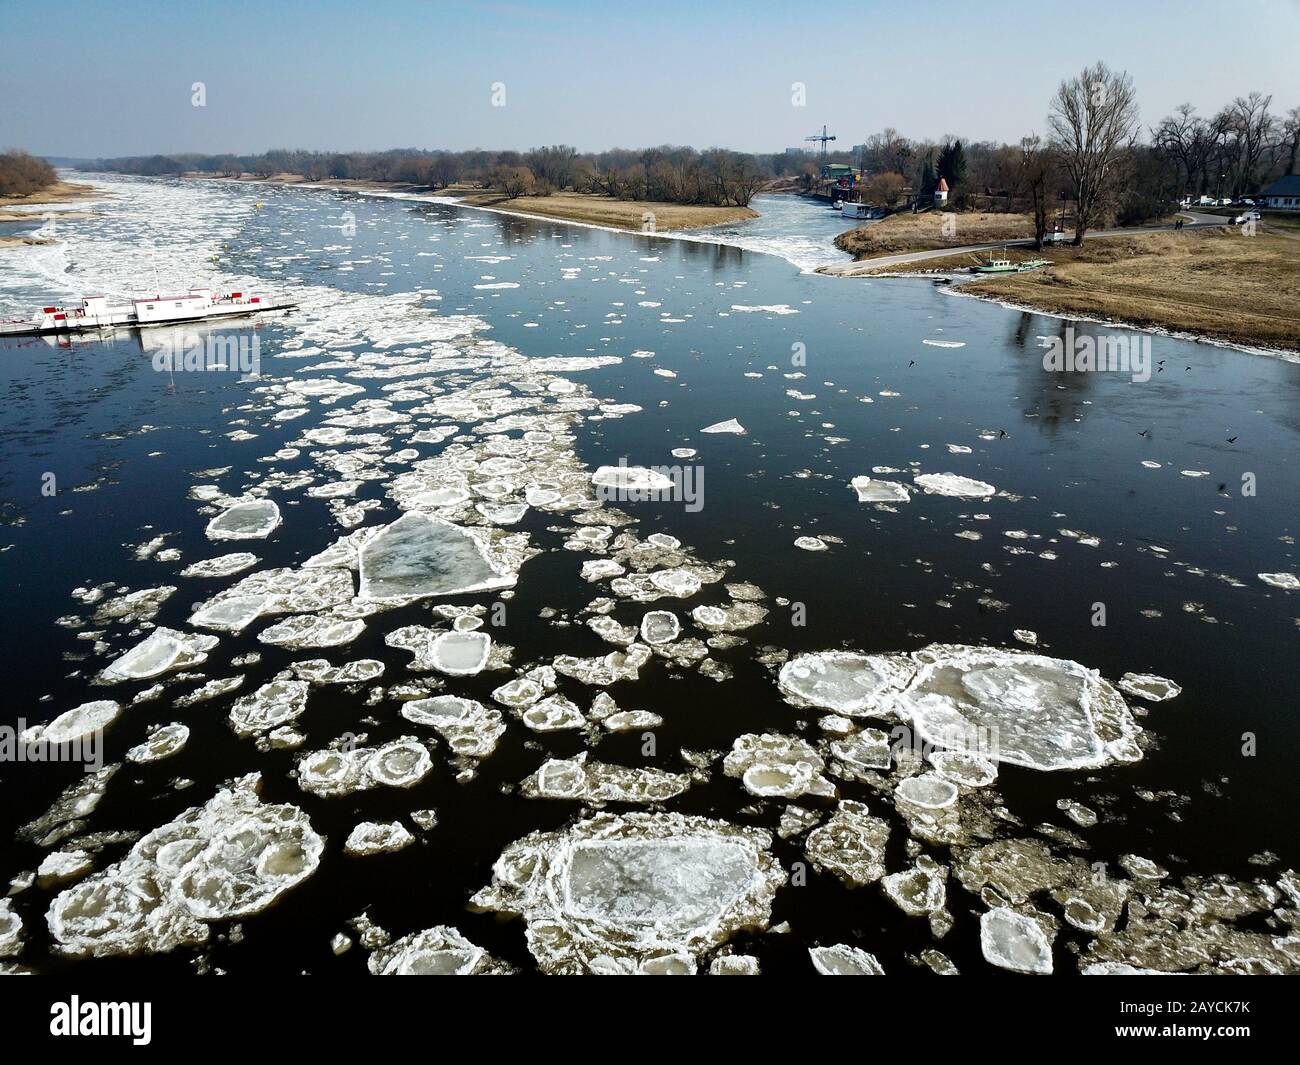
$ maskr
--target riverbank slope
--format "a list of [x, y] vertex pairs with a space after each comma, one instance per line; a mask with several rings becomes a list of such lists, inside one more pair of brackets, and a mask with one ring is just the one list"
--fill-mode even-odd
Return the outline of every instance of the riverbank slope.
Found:
[[[1254, 236], [1244, 236], [1238, 229], [1222, 228], [1116, 236], [1085, 243], [1082, 247], [1060, 246], [1039, 253], [1024, 247], [999, 249], [996, 255], [1017, 261], [1046, 256], [1053, 265], [1035, 272], [980, 277], [960, 285], [962, 293], [1059, 315], [1093, 318], [1199, 336], [1245, 346], [1300, 351], [1300, 261], [1294, 237], [1260, 231]], [[963, 270], [986, 260], [988, 253], [966, 254], [882, 267], [880, 274], [928, 274]]]

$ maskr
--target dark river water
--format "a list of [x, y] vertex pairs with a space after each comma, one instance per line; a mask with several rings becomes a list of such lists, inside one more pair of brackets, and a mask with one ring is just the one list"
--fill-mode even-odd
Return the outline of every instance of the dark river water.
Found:
[[[530, 356], [618, 355], [622, 362], [570, 375], [604, 401], [639, 405], [641, 412], [579, 425], [576, 451], [585, 464], [674, 465], [673, 448], [697, 448], [704, 506], [649, 502], [628, 505], [641, 535], [663, 531], [767, 593], [768, 618], [744, 634], [756, 647], [908, 652], [934, 642], [1017, 646], [1012, 630], [1033, 630], [1044, 653], [1082, 663], [1114, 681], [1127, 671], [1157, 673], [1183, 686], [1177, 700], [1134, 708], [1152, 741], [1142, 762], [1083, 772], [1044, 773], [1003, 765], [997, 788], [1029, 833], [1041, 823], [1070, 827], [1056, 802], [1072, 798], [1104, 813], [1084, 835], [1089, 862], [1142, 854], [1176, 872], [1250, 877], [1296, 865], [1300, 596], [1259, 580], [1258, 573], [1296, 573], [1300, 519], [1300, 365], [1273, 357], [1155, 335], [1153, 377], [1044, 370], [1042, 345], [1067, 323], [957, 296], [926, 281], [826, 278], [781, 257], [727, 244], [611, 233], [423, 203], [300, 190], [103, 179], [118, 192], [98, 232], [68, 224], [64, 248], [0, 259], [0, 297], [9, 312], [98, 286], [143, 287], [154, 262], [169, 285], [217, 275], [269, 292], [305, 289], [383, 297], [420, 291], [431, 313], [479, 318], [479, 334]], [[281, 424], [245, 411], [251, 385], [228, 373], [158, 373], [135, 335], [62, 346], [35, 339], [0, 341], [0, 584], [7, 697], [0, 723], [36, 723], [103, 693], [86, 680], [139, 638], [105, 625], [103, 650], [55, 619], [88, 611], [69, 592], [111, 581], [127, 590], [178, 584], [154, 621], [183, 631], [192, 606], [223, 583], [178, 578], [184, 564], [230, 550], [251, 550], [267, 565], [298, 565], [342, 535], [321, 498], [280, 496], [286, 522], [266, 541], [211, 545], [191, 486], [213, 480], [234, 495], [266, 473], [270, 457], [323, 413]], [[441, 764], [413, 792], [380, 789], [327, 800], [303, 793], [290, 777], [295, 751], [258, 752], [227, 727], [225, 699], [177, 711], [165, 696], [130, 708], [106, 734], [106, 760], [115, 762], [155, 724], [183, 720], [193, 731], [185, 750], [159, 763], [123, 766], [90, 819], [89, 829], [146, 831], [207, 800], [224, 780], [258, 769], [266, 800], [298, 804], [330, 842], [318, 872], [231, 938], [218, 926], [203, 958], [230, 973], [363, 972], [365, 951], [333, 957], [329, 939], [362, 911], [396, 936], [443, 923], [522, 969], [532, 969], [521, 924], [465, 911], [505, 845], [533, 830], [561, 828], [579, 814], [574, 804], [523, 798], [514, 787], [545, 758], [581, 752], [580, 733], [532, 734], [514, 721], [474, 781], [460, 785]], [[737, 937], [769, 973], [807, 973], [809, 945], [846, 942], [874, 952], [887, 972], [908, 972], [908, 957], [937, 944], [963, 971], [993, 972], [980, 957], [976, 899], [949, 882], [954, 929], [933, 945], [925, 922], [904, 916], [877, 891], [820, 875], [778, 892], [772, 918], [791, 931]], [[651, 665], [621, 705], [662, 714], [653, 765], [680, 770], [680, 749], [725, 751], [742, 732], [816, 733], [816, 713], [787, 705], [768, 671], [743, 650], [722, 656], [735, 672], [727, 682]], [[599, 592], [577, 575], [585, 556], [552, 548], [525, 563], [510, 608], [509, 641], [526, 663], [611, 650], [583, 626], [556, 629], [539, 612], [577, 613]], [[381, 658], [395, 684], [410, 657], [383, 644], [384, 633], [428, 617], [418, 605], [378, 616], [354, 644], [329, 651], [291, 652], [258, 644], [255, 627], [222, 639], [204, 674], [230, 676], [232, 656], [258, 649], [244, 693], [295, 659]], [[81, 775], [78, 767], [0, 764], [0, 872], [6, 880], [40, 863], [42, 850], [13, 836]], [[191, 971], [196, 953], [74, 962], [53, 954], [43, 925], [52, 892], [35, 886], [13, 897], [29, 933], [21, 962], [38, 970]], [[888, 512], [859, 502], [848, 481], [875, 468], [976, 477], [1001, 492], [987, 501], [922, 494]], [[335, 686], [312, 694], [307, 751], [350, 729], [387, 739], [413, 727]], [[354, 860], [337, 846], [359, 820], [391, 820], [421, 806], [438, 811], [438, 826], [401, 853]], [[759, 803], [720, 772], [668, 807], [774, 829], [784, 802]], [[293, 374], [298, 364], [274, 359], [296, 334], [293, 316], [224, 331], [259, 339], [264, 375]], [[621, 765], [647, 764], [638, 733], [603, 737], [592, 756]], [[398, 516], [380, 481], [365, 481], [358, 497], [383, 501], [366, 526]], [[552, 517], [531, 510], [518, 527], [553, 548]], [[181, 560], [136, 559], [135, 547], [163, 534]], [[448, 689], [487, 701], [499, 675], [470, 677]], [[786, 866], [802, 858], [799, 840], [776, 840], [772, 852]], [[748, 435], [700, 435], [701, 427], [735, 418]], [[802, 536], [826, 537], [827, 551], [796, 548]], [[225, 436], [246, 415], [253, 441]], [[901, 867], [904, 833], [894, 833], [891, 867]], [[103, 869], [128, 846], [119, 843], [96, 860]], [[274, 469], [311, 469], [307, 453]]]

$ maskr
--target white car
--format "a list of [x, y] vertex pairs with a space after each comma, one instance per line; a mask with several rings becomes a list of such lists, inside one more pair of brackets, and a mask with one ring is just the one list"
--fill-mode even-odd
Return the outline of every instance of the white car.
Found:
[[1248, 221], [1257, 221], [1261, 219], [1260, 212], [1251, 210], [1253, 211], [1247, 211], [1233, 218], [1233, 224], [1240, 225]]

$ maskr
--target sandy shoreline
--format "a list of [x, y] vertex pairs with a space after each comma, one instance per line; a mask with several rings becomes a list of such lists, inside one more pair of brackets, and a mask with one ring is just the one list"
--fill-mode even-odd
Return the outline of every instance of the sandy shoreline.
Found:
[[[61, 181], [26, 196], [0, 196], [0, 208], [13, 207], [34, 207], [73, 201], [101, 198], [106, 194], [90, 185], [65, 181]], [[28, 220], [33, 216], [31, 212], [12, 212], [0, 211], [0, 221], [19, 221]]]

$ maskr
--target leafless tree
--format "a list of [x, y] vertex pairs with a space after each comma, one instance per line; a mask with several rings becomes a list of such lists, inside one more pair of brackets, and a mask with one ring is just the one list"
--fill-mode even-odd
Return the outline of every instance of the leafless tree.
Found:
[[1297, 157], [1300, 152], [1300, 105], [1288, 111], [1283, 123], [1282, 134], [1280, 140], [1280, 147], [1287, 160], [1286, 175], [1297, 174]]
[[1235, 143], [1234, 176], [1234, 191], [1238, 196], [1253, 192], [1261, 161], [1274, 142], [1274, 118], [1268, 113], [1272, 97], [1252, 91], [1247, 97], [1236, 97], [1226, 110], [1227, 127]]
[[1041, 249], [1049, 227], [1051, 215], [1059, 190], [1059, 160], [1054, 149], [1043, 144], [1039, 137], [1033, 134], [1020, 140], [1021, 160], [1020, 186], [1031, 204], [1035, 231], [1035, 249]]
[[1138, 109], [1132, 80], [1126, 72], [1113, 72], [1101, 61], [1074, 78], [1062, 82], [1051, 102], [1048, 118], [1054, 146], [1059, 153], [1062, 167], [1071, 179], [1077, 203], [1074, 245], [1081, 245], [1087, 231], [1097, 223], [1106, 207], [1114, 199], [1118, 164], [1123, 154], [1135, 141], [1138, 128]]

